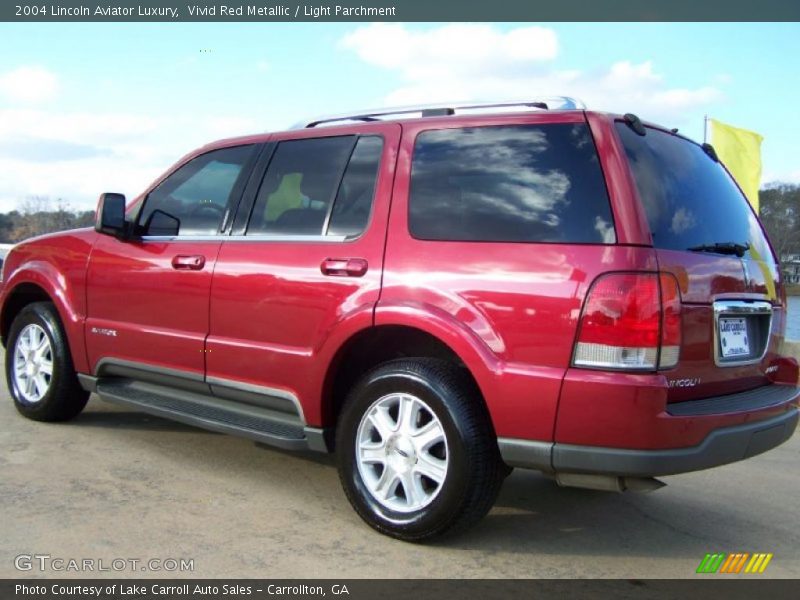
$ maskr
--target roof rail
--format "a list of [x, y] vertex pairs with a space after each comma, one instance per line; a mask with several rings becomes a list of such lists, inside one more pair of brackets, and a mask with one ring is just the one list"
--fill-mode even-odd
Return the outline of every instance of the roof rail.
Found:
[[452, 115], [459, 111], [479, 110], [509, 108], [528, 108], [546, 110], [550, 109], [573, 110], [585, 110], [587, 106], [581, 101], [572, 97], [562, 96], [552, 96], [548, 97], [537, 98], [526, 101], [504, 102], [447, 102], [425, 105], [405, 106], [363, 110], [343, 114], [323, 116], [295, 124], [294, 129], [310, 128], [342, 121], [378, 121], [385, 117], [411, 115], [418, 113], [422, 117]]

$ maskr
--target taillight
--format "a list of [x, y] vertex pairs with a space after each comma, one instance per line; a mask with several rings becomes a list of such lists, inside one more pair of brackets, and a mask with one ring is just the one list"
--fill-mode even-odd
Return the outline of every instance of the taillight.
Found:
[[662, 273], [660, 276], [661, 300], [663, 316], [662, 322], [661, 343], [659, 362], [659, 369], [675, 367], [678, 363], [681, 343], [681, 308], [680, 295], [677, 281], [673, 275]]
[[580, 320], [578, 336], [572, 365], [581, 367], [644, 370], [670, 367], [677, 364], [680, 345], [680, 300], [676, 281], [672, 276], [649, 273], [611, 273], [598, 278], [589, 291]]

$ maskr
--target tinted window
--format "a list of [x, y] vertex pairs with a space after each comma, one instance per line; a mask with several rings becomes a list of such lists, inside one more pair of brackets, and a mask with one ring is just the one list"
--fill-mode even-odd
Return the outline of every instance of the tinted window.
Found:
[[245, 164], [252, 155], [254, 146], [250, 145], [216, 150], [196, 157], [175, 171], [147, 196], [139, 222], [145, 234], [156, 235], [161, 233], [159, 224], [177, 219], [179, 226], [179, 235], [204, 235], [217, 233]]
[[722, 166], [710, 158], [700, 146], [676, 135], [647, 127], [646, 136], [639, 136], [623, 123], [617, 123], [617, 131], [623, 143], [649, 223], [655, 248], [682, 250], [698, 246], [724, 242], [749, 243], [763, 256], [771, 256], [760, 228], [744, 197]]
[[260, 234], [321, 235], [329, 207], [335, 195], [346, 164], [356, 140], [353, 136], [293, 140], [280, 142], [270, 163], [259, 191], [247, 231], [247, 235]]
[[383, 144], [382, 139], [378, 137], [364, 137], [359, 139], [351, 157], [338, 191], [331, 215], [327, 233], [331, 235], [341, 235], [351, 237], [359, 236], [366, 227], [370, 214]]
[[614, 243], [615, 237], [607, 192], [593, 141], [585, 124], [551, 124], [538, 126], [505, 126], [425, 131], [417, 137], [413, 156], [410, 199], [410, 229], [413, 236], [421, 239], [481, 241]]

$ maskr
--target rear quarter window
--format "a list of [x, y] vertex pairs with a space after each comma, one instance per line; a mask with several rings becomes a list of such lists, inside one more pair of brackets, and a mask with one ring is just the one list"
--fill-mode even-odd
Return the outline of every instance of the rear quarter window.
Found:
[[426, 240], [520, 242], [615, 243], [615, 235], [607, 191], [592, 137], [586, 124], [544, 124], [536, 125], [475, 127], [424, 131], [417, 136], [413, 154], [409, 206], [409, 227], [413, 237]]

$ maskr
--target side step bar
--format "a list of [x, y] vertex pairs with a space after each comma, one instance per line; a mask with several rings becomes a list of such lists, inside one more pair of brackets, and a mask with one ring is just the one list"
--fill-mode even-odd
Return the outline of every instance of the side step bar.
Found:
[[259, 442], [289, 450], [311, 450], [327, 451], [322, 430], [305, 426], [300, 416], [279, 411], [263, 406], [258, 406], [221, 398], [217, 396], [160, 385], [156, 383], [116, 377], [104, 378], [94, 378], [83, 375], [80, 379], [84, 387], [98, 394], [103, 400], [197, 427], [247, 438]]

